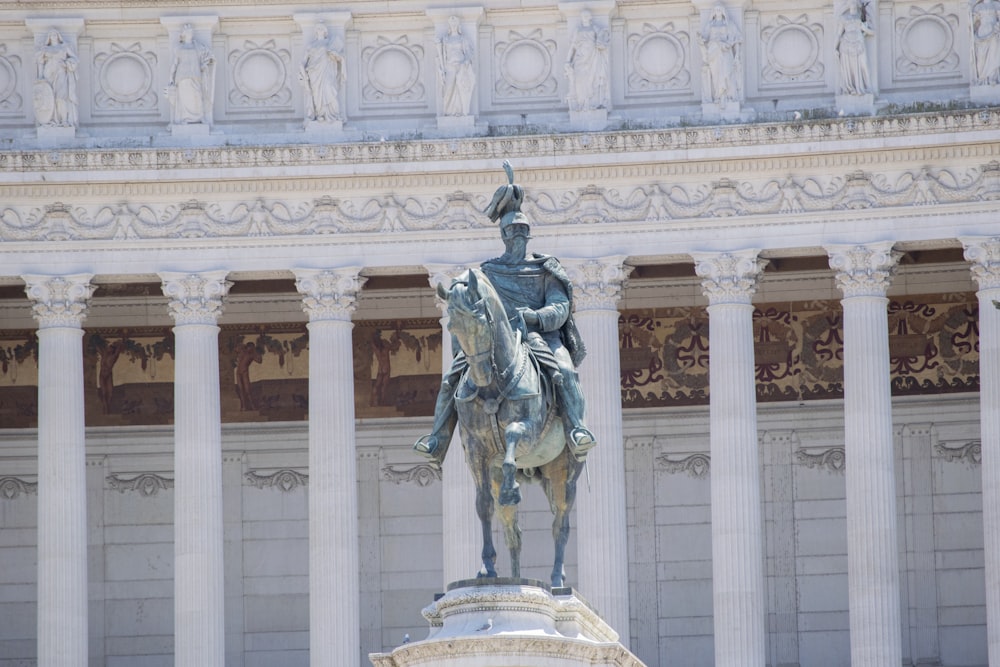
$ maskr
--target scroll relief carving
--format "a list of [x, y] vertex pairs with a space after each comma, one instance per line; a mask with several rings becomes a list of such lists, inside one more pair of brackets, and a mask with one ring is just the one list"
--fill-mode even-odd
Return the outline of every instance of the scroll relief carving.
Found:
[[537, 29], [524, 35], [516, 31], [510, 31], [506, 40], [497, 42], [494, 49], [495, 84], [494, 89], [496, 97], [501, 99], [550, 98], [557, 93], [558, 83], [553, 73], [553, 60], [557, 47], [555, 40], [544, 37], [541, 29]]
[[825, 68], [820, 58], [823, 39], [823, 28], [820, 22], [810, 22], [806, 13], [794, 18], [778, 15], [771, 24], [764, 27], [761, 31], [762, 62], [761, 79], [762, 84], [785, 84], [809, 82], [823, 83]]
[[947, 462], [962, 462], [971, 467], [979, 466], [982, 462], [982, 445], [981, 440], [972, 440], [961, 444], [939, 443], [935, 445], [935, 452]]
[[688, 67], [687, 57], [690, 47], [690, 38], [687, 32], [677, 30], [674, 24], [669, 22], [658, 26], [645, 22], [640, 31], [630, 34], [628, 38], [628, 44], [631, 69], [628, 76], [629, 91], [634, 93], [670, 91], [685, 92], [690, 89], [691, 76]]
[[14, 476], [2, 476], [0, 479], [0, 499], [11, 500], [19, 497], [23, 495], [37, 495], [38, 482], [30, 482]]
[[959, 17], [952, 13], [946, 14], [943, 5], [937, 4], [928, 11], [916, 6], [910, 6], [908, 15], [895, 20], [895, 29], [900, 52], [895, 62], [896, 77], [917, 77], [932, 74], [959, 73], [960, 58], [955, 50], [955, 32], [959, 26]]
[[107, 476], [108, 487], [121, 493], [128, 491], [138, 492], [142, 497], [151, 497], [157, 495], [160, 491], [174, 488], [174, 480], [154, 473], [143, 473], [130, 478], [126, 478], [115, 474]]
[[386, 481], [390, 481], [396, 484], [407, 483], [415, 483], [422, 487], [428, 486], [435, 481], [440, 481], [442, 477], [440, 469], [428, 464], [419, 464], [414, 466], [409, 466], [387, 465], [382, 469], [383, 477]]
[[[0, 209], [0, 241], [155, 238], [184, 238], [393, 232], [484, 227], [489, 224], [480, 213], [486, 200], [458, 192], [443, 197], [346, 199], [323, 197], [306, 202], [257, 200], [226, 205], [192, 200], [175, 204], [148, 204], [124, 202], [109, 205], [73, 206], [61, 202], [41, 207], [10, 206]], [[810, 212], [927, 205], [1000, 199], [1000, 163], [992, 162], [981, 167], [962, 169], [927, 169], [891, 174], [852, 172], [844, 176], [772, 179], [761, 183], [723, 179], [703, 185], [655, 183], [626, 190], [589, 186], [577, 191], [540, 192], [523, 204], [537, 225], [581, 225]]]
[[655, 458], [660, 467], [673, 474], [682, 473], [698, 480], [709, 476], [711, 465], [711, 456], [703, 453], [696, 453], [687, 455], [681, 454], [672, 454], [662, 453]]
[[817, 468], [828, 472], [840, 474], [844, 472], [846, 464], [846, 455], [844, 447], [832, 447], [830, 448], [818, 451], [805, 449], [798, 449], [795, 453], [796, 460], [801, 464], [809, 468]]
[[271, 488], [286, 493], [293, 491], [298, 488], [308, 486], [309, 475], [290, 469], [281, 469], [269, 474], [251, 470], [244, 473], [244, 484], [260, 489]]
[[366, 76], [362, 91], [362, 101], [376, 103], [416, 102], [425, 100], [425, 87], [422, 80], [420, 63], [424, 60], [424, 49], [419, 45], [410, 43], [409, 38], [405, 35], [395, 39], [379, 36], [373, 45], [369, 45], [362, 50], [362, 62]]
[[113, 111], [143, 109], [155, 111], [158, 105], [158, 97], [153, 88], [153, 76], [157, 63], [157, 57], [154, 52], [142, 49], [140, 42], [135, 42], [127, 47], [113, 41], [106, 49], [96, 54], [94, 58], [97, 85], [94, 95], [95, 111]]
[[235, 107], [255, 108], [264, 107], [289, 107], [292, 95], [288, 80], [288, 71], [291, 57], [289, 49], [279, 48], [273, 39], [259, 44], [251, 40], [246, 40], [240, 48], [234, 49], [229, 53], [228, 60], [232, 75], [232, 87], [228, 95], [229, 103]]
[[18, 93], [19, 85], [18, 81], [21, 64], [21, 59], [16, 55], [7, 53], [7, 44], [0, 44], [0, 113], [20, 112], [23, 105], [23, 97]]

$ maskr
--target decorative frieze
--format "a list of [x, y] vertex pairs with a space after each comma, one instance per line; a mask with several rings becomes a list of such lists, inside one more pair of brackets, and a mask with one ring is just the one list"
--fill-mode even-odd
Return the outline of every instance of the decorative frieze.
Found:
[[946, 442], [940, 442], [935, 445], [934, 450], [942, 459], [948, 462], [959, 462], [964, 463], [970, 467], [976, 467], [982, 465], [982, 441], [978, 439], [958, 444]]
[[846, 460], [845, 449], [842, 445], [819, 450], [807, 449], [801, 448], [795, 451], [795, 455], [796, 461], [808, 468], [814, 468], [823, 470], [834, 473], [843, 474], [846, 466]]
[[151, 497], [156, 495], [162, 490], [174, 489], [174, 479], [152, 473], [142, 473], [129, 478], [117, 474], [107, 475], [106, 480], [110, 489], [124, 493], [128, 491], [136, 492], [143, 497]]
[[396, 484], [407, 483], [415, 483], [420, 486], [424, 487], [442, 479], [442, 473], [440, 468], [427, 464], [420, 464], [413, 466], [388, 465], [383, 467], [382, 476], [386, 481], [390, 481]]
[[250, 470], [244, 473], [244, 481], [246, 485], [261, 489], [274, 489], [286, 493], [293, 491], [299, 488], [308, 486], [309, 475], [292, 469], [282, 469], [267, 474], [256, 470]]

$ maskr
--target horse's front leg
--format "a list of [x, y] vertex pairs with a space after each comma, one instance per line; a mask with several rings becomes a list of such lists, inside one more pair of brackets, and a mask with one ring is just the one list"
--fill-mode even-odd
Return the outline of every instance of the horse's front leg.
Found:
[[526, 425], [522, 422], [512, 422], [505, 429], [505, 457], [502, 465], [503, 479], [499, 500], [499, 504], [505, 506], [519, 504], [521, 497], [519, 486], [516, 480], [516, 462], [515, 458], [517, 447], [527, 433]]

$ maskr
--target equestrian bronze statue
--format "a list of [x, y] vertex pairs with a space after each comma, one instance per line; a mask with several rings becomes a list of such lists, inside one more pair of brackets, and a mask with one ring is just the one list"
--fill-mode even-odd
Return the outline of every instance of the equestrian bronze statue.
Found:
[[484, 537], [481, 577], [497, 577], [491, 527], [494, 510], [500, 515], [511, 557], [512, 577], [520, 577], [521, 536], [516, 513], [521, 481], [540, 481], [554, 514], [555, 560], [550, 581], [554, 587], [564, 586], [563, 556], [569, 532], [569, 514], [575, 500], [576, 486], [588, 452], [597, 442], [584, 422], [585, 405], [576, 369], [586, 353], [572, 317], [572, 286], [562, 266], [555, 257], [527, 252], [531, 224], [520, 210], [524, 197], [523, 189], [513, 183], [513, 173], [508, 162], [503, 163], [510, 183], [498, 189], [485, 213], [498, 224], [505, 247], [504, 254], [462, 274], [447, 289], [439, 285], [438, 294], [447, 303], [450, 331], [456, 346], [452, 367], [445, 373], [437, 401], [433, 432], [417, 440], [414, 450], [441, 465], [457, 422], [468, 464], [476, 483], [476, 506]]

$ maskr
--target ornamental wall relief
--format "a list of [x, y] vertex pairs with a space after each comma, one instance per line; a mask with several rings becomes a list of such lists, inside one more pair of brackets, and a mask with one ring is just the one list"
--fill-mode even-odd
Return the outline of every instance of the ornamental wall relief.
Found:
[[362, 88], [362, 101], [370, 104], [389, 105], [397, 103], [413, 103], [426, 101], [426, 88], [423, 82], [422, 67], [424, 56], [424, 48], [418, 44], [413, 43], [407, 34], [394, 37], [378, 36], [368, 42], [361, 50], [364, 81]]
[[894, 64], [894, 75], [896, 79], [919, 79], [935, 76], [960, 76], [959, 66], [961, 60], [956, 50], [956, 36], [960, 23], [958, 15], [946, 12], [942, 4], [936, 4], [927, 10], [915, 5], [910, 6], [905, 14], [896, 18], [894, 26], [897, 49]]
[[656, 25], [646, 22], [639, 30], [630, 34], [627, 39], [629, 55], [628, 89], [630, 94], [638, 93], [663, 92], [689, 93], [691, 78], [689, 70], [688, 57], [690, 49], [690, 38], [687, 32], [677, 29], [673, 22]]
[[494, 96], [497, 101], [510, 101], [531, 98], [531, 101], [542, 101], [551, 102], [555, 100], [558, 88], [553, 66], [557, 45], [556, 41], [544, 34], [541, 28], [523, 32], [512, 30], [494, 44]]
[[288, 48], [282, 48], [274, 38], [259, 43], [251, 39], [247, 39], [231, 50], [227, 57], [230, 70], [231, 83], [227, 98], [231, 111], [255, 111], [261, 107], [291, 109], [292, 92], [289, 82], [289, 73], [291, 54]]
[[760, 37], [761, 88], [779, 85], [814, 83], [824, 83], [825, 67], [821, 57], [821, 46], [824, 40], [823, 25], [804, 14], [791, 18], [781, 15], [767, 18], [761, 30]]
[[17, 114], [23, 110], [23, 99], [19, 91], [19, 75], [21, 71], [21, 58], [14, 53], [8, 53], [8, 44], [0, 44], [0, 115]]
[[154, 84], [154, 75], [158, 61], [157, 55], [149, 49], [143, 49], [141, 42], [135, 42], [126, 45], [116, 42], [101, 41], [94, 44], [94, 64], [96, 88], [93, 99], [93, 111], [95, 115], [110, 114], [118, 114], [124, 111], [134, 111], [141, 110], [158, 113], [158, 97]]

